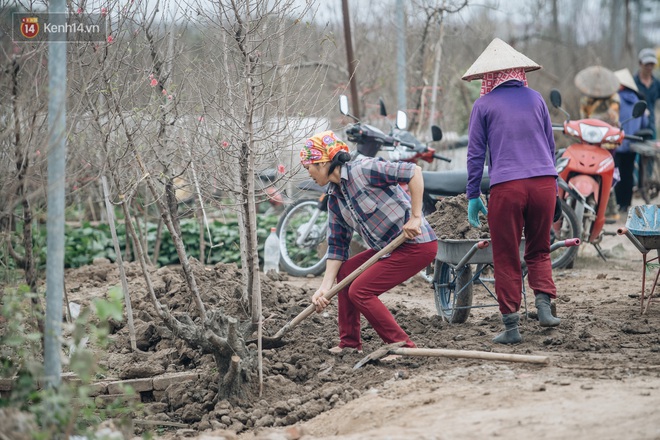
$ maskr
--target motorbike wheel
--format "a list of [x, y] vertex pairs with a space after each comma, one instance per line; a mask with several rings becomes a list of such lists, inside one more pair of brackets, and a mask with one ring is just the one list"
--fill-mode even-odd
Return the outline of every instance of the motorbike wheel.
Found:
[[[322, 274], [325, 268], [327, 245], [326, 241], [328, 217], [327, 211], [319, 210], [318, 205], [318, 200], [302, 199], [287, 207], [278, 221], [277, 232], [280, 239], [281, 264], [285, 271], [291, 275], [297, 277], [316, 276]], [[299, 238], [306, 234], [306, 237], [302, 243], [298, 243]]]
[[[555, 242], [573, 238], [577, 238], [581, 237], [581, 228], [574, 210], [567, 204], [565, 200], [561, 200], [562, 214], [561, 219], [554, 223], [551, 232], [551, 244]], [[570, 247], [562, 247], [557, 249], [551, 253], [552, 269], [564, 268], [571, 268], [578, 252], [579, 246], [574, 246]]]
[[656, 157], [642, 156], [640, 162], [640, 169], [639, 171], [641, 184], [640, 193], [645, 203], [646, 204], [652, 204], [652, 202], [660, 193], [660, 158]]
[[472, 271], [470, 265], [464, 266], [461, 270], [460, 276], [457, 277], [457, 270], [449, 264], [436, 260], [434, 274], [434, 295], [437, 314], [443, 317], [450, 323], [463, 323], [468, 319], [473, 296]]

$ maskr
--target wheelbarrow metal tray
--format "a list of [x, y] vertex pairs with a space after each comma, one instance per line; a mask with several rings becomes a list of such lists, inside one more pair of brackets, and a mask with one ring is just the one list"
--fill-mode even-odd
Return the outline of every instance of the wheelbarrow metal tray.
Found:
[[626, 223], [626, 227], [646, 249], [660, 249], [660, 208], [656, 205], [639, 205], [630, 207]]
[[[474, 245], [482, 241], [486, 241], [490, 242], [490, 239], [438, 239], [438, 248], [436, 260], [451, 264], [458, 264], [461, 260], [470, 250]], [[468, 262], [468, 264], [489, 264], [493, 263], [492, 247], [490, 245], [483, 249], [478, 249]], [[522, 260], [524, 253], [524, 238], [520, 246], [520, 255]]]

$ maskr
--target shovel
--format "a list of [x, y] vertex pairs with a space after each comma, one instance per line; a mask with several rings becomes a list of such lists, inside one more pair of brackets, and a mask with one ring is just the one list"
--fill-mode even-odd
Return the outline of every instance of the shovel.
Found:
[[358, 362], [353, 368], [355, 370], [370, 362], [378, 360], [390, 354], [401, 355], [459, 358], [479, 359], [499, 361], [516, 362], [540, 364], [547, 364], [549, 360], [548, 356], [523, 355], [467, 350], [438, 349], [430, 348], [418, 348], [400, 347], [406, 342], [399, 342], [387, 345], [371, 353]]
[[[400, 246], [406, 239], [403, 232], [389, 244], [375, 254], [340, 282], [325, 293], [324, 297], [329, 300], [335, 296], [363, 272], [370, 267], [386, 254], [390, 253]], [[282, 339], [283, 335], [296, 326], [305, 319], [315, 312], [316, 307], [315, 304], [311, 304], [285, 325], [272, 337], [262, 336], [262, 344], [264, 348], [277, 348], [286, 345], [287, 342]], [[246, 345], [257, 341], [257, 339], [246, 341]]]

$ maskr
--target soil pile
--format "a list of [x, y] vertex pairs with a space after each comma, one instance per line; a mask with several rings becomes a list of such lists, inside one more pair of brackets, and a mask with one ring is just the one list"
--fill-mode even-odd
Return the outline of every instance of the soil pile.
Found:
[[[232, 402], [217, 401], [216, 394], [219, 378], [213, 358], [179, 339], [162, 323], [149, 299], [138, 264], [128, 262], [125, 267], [131, 294], [138, 352], [131, 353], [127, 320], [113, 323], [112, 342], [106, 353], [99, 353], [98, 363], [107, 371], [105, 380], [153, 377], [160, 374], [195, 371], [199, 375], [197, 380], [187, 380], [172, 384], [162, 394], [141, 396], [145, 411], [136, 418], [152, 421], [187, 423], [197, 431], [212, 429], [228, 429], [237, 433], [256, 428], [291, 425], [311, 418], [354, 399], [383, 380], [383, 376], [368, 368], [352, 371], [353, 365], [364, 356], [382, 345], [379, 336], [363, 321], [363, 338], [365, 354], [352, 353], [336, 356], [326, 350], [338, 343], [335, 305], [331, 305], [323, 315], [313, 315], [284, 336], [287, 343], [284, 347], [263, 351], [264, 393], [259, 397], [257, 376], [251, 377], [245, 393]], [[194, 273], [208, 315], [218, 311], [244, 322], [249, 321], [249, 311], [241, 299], [240, 272], [236, 265], [225, 263], [206, 268], [198, 262], [193, 262]], [[262, 277], [264, 335], [274, 334], [308, 305], [317, 286], [292, 287], [286, 275], [272, 273]], [[120, 283], [117, 265], [101, 261], [93, 265], [70, 271], [66, 274], [70, 301], [87, 306], [95, 297], [104, 296], [109, 288]], [[174, 266], [152, 269], [150, 277], [158, 297], [179, 320], [198, 320], [195, 303], [186, 288], [182, 271]], [[418, 310], [394, 307], [393, 313], [404, 329], [415, 336], [416, 343], [423, 345], [434, 345], [433, 338], [443, 326], [441, 318]], [[411, 288], [429, 288], [416, 282], [407, 284]], [[251, 352], [256, 358], [256, 345], [250, 345]], [[393, 372], [395, 367], [385, 368]]]
[[[598, 269], [603, 264], [594, 259], [594, 270], [556, 271], [555, 278], [558, 287], [557, 314], [563, 320], [559, 328], [545, 329], [538, 326], [533, 305], [527, 311], [523, 302], [521, 328], [524, 342], [515, 346], [498, 346], [490, 340], [502, 329], [501, 317], [496, 307], [473, 309], [466, 323], [452, 326], [435, 314], [433, 286], [416, 278], [395, 288], [381, 297], [403, 328], [420, 347], [491, 351], [525, 354], [547, 354], [553, 357], [554, 368], [520, 364], [494, 364], [478, 360], [459, 360], [444, 358], [404, 357], [392, 362], [381, 361], [353, 370], [355, 363], [384, 344], [371, 328], [362, 320], [363, 354], [351, 352], [335, 357], [326, 350], [338, 343], [336, 301], [323, 314], [313, 315], [286, 334], [287, 345], [263, 352], [263, 393], [259, 395], [256, 372], [246, 393], [233, 401], [216, 400], [218, 374], [212, 357], [185, 344], [160, 322], [147, 296], [142, 274], [136, 264], [126, 264], [140, 353], [131, 353], [126, 322], [115, 323], [112, 345], [105, 351], [98, 350], [99, 361], [107, 370], [106, 379], [148, 377], [165, 372], [195, 372], [198, 378], [171, 384], [163, 393], [139, 395], [145, 408], [134, 418], [188, 424], [187, 436], [213, 429], [225, 429], [251, 439], [265, 428], [278, 430], [298, 422], [314, 423], [316, 416], [351, 408], [353, 400], [367, 398], [386, 384], [412, 378], [434, 377], [438, 384], [432, 386], [443, 396], [454, 386], [456, 396], [462, 396], [464, 384], [457, 383], [455, 373], [470, 370], [471, 382], [488, 385], [497, 380], [538, 377], [543, 386], [565, 386], [568, 376], [584, 381], [619, 380], [657, 374], [660, 363], [660, 306], [653, 304], [647, 316], [639, 317], [639, 267], [623, 271], [613, 259], [607, 273]], [[321, 279], [296, 279], [281, 275], [262, 278], [264, 335], [272, 335], [308, 305]], [[250, 314], [241, 301], [240, 272], [235, 265], [218, 264], [209, 268], [195, 262], [194, 269], [207, 311], [220, 310], [245, 322]], [[69, 300], [84, 304], [107, 294], [108, 289], [120, 283], [116, 265], [100, 263], [66, 272]], [[196, 319], [194, 302], [186, 290], [179, 268], [165, 267], [150, 272], [159, 297], [175, 313]], [[482, 306], [495, 303], [482, 285], [475, 285], [473, 305]], [[326, 422], [311, 433], [320, 436], [329, 434]], [[426, 438], [406, 435], [404, 431], [391, 431], [395, 438]], [[384, 409], [374, 405], [370, 414], [378, 414]], [[464, 209], [457, 220], [468, 222]], [[518, 391], [511, 388], [511, 400], [516, 400]], [[412, 390], [402, 386], [401, 397]], [[530, 292], [526, 302], [534, 304]], [[485, 387], [481, 394], [486, 396], [490, 389]], [[421, 408], [419, 426], [424, 423]]]
[[459, 240], [476, 240], [490, 238], [489, 228], [486, 219], [480, 214], [481, 228], [475, 228], [471, 226], [468, 220], [468, 200], [465, 194], [461, 194], [457, 196], [444, 198], [436, 204], [436, 211], [425, 217], [433, 228], [438, 238], [444, 240], [450, 239]]

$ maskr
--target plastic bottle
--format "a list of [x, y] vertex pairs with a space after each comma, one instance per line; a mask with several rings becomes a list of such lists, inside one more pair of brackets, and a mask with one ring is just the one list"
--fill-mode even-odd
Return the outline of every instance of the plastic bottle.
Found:
[[280, 254], [280, 246], [279, 239], [276, 233], [276, 228], [272, 227], [270, 234], [265, 241], [264, 254], [264, 266], [263, 270], [265, 274], [270, 270], [274, 270], [275, 272], [279, 272]]

